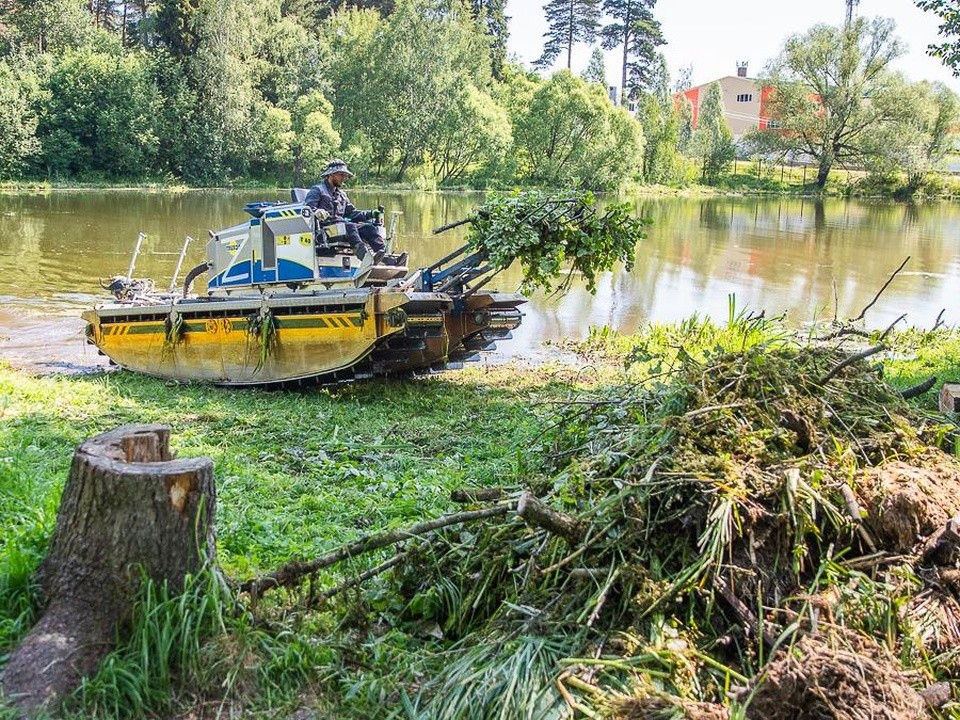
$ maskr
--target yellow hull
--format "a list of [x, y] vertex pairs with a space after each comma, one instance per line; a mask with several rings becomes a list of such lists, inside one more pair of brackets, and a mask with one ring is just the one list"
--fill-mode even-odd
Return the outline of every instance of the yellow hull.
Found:
[[171, 379], [235, 385], [264, 384], [304, 380], [320, 376], [333, 376], [356, 365], [386, 338], [403, 330], [402, 315], [395, 311], [408, 300], [403, 292], [355, 291], [307, 296], [241, 300], [180, 302], [168, 305], [134, 306], [119, 304], [99, 307], [83, 314], [90, 324], [89, 337], [99, 350], [126, 369]]

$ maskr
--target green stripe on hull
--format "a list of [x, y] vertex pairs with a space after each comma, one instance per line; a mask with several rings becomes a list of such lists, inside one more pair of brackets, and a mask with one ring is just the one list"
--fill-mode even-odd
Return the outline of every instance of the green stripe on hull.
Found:
[[[301, 329], [320, 328], [320, 329], [337, 328], [363, 327], [362, 315], [353, 315], [346, 317], [334, 316], [326, 318], [316, 317], [281, 316], [276, 318], [279, 328]], [[225, 332], [247, 332], [250, 323], [245, 319], [236, 319], [212, 318], [201, 322], [192, 321], [183, 324], [183, 333]], [[103, 332], [107, 335], [131, 335], [166, 334], [165, 322], [146, 323], [140, 322], [133, 323], [125, 322], [114, 324], [103, 323]]]

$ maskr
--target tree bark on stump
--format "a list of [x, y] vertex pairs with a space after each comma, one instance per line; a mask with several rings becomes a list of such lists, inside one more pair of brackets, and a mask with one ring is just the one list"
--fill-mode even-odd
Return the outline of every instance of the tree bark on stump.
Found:
[[169, 449], [170, 428], [159, 425], [127, 425], [87, 440], [76, 451], [64, 490], [51, 545], [38, 573], [45, 609], [42, 617], [11, 656], [0, 677], [0, 685], [6, 698], [26, 715], [57, 711], [60, 702], [86, 677], [93, 674], [128, 626], [139, 582], [144, 576], [175, 591], [182, 590], [186, 574], [194, 574], [215, 561], [215, 517], [216, 501], [212, 461], [208, 458], [175, 460]]

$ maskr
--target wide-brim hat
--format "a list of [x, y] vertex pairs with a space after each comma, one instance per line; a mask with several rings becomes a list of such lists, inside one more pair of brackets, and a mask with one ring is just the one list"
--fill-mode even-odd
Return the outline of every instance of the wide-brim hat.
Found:
[[330, 161], [323, 171], [322, 176], [324, 178], [333, 174], [339, 173], [343, 173], [352, 178], [355, 175], [349, 169], [345, 161], [339, 159], [335, 159]]

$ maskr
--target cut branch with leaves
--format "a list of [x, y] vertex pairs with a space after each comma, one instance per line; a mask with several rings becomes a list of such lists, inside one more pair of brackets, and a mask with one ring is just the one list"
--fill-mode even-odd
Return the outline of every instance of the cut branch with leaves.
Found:
[[[523, 271], [522, 289], [528, 292], [538, 289], [566, 292], [575, 273], [582, 276], [589, 291], [594, 292], [599, 274], [622, 262], [628, 271], [633, 267], [636, 243], [646, 237], [645, 228], [650, 221], [635, 217], [629, 204], [608, 204], [600, 211], [593, 194], [583, 192], [545, 194], [533, 190], [505, 195], [495, 194], [467, 219], [471, 225], [467, 240], [472, 250], [485, 253], [493, 266], [503, 269], [519, 259]], [[568, 262], [571, 269], [561, 283], [556, 282]]]

